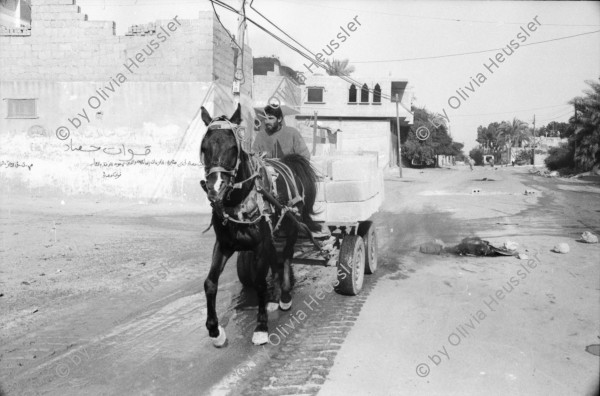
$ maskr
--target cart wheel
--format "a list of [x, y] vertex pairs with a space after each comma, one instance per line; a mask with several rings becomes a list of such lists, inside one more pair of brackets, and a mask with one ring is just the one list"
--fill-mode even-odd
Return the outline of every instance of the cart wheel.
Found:
[[254, 258], [254, 253], [251, 251], [239, 251], [237, 259], [237, 271], [238, 277], [240, 281], [244, 286], [249, 287], [253, 287], [256, 279], [256, 275], [255, 268], [253, 264]]
[[375, 228], [374, 223], [370, 221], [360, 222], [358, 229], [357, 234], [363, 238], [365, 246], [366, 255], [365, 270], [365, 274], [373, 274], [376, 272], [378, 263], [377, 258], [377, 241]]
[[350, 235], [344, 237], [342, 241], [339, 255], [339, 259], [337, 267], [338, 271], [338, 280], [339, 284], [335, 287], [336, 291], [341, 294], [354, 296], [360, 293], [363, 284], [365, 268], [365, 250], [364, 243], [361, 237], [356, 235]]

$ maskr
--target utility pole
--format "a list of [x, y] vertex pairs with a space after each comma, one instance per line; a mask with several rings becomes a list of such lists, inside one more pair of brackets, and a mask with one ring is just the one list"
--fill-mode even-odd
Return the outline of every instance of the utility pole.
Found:
[[235, 42], [238, 52], [236, 59], [234, 79], [232, 88], [234, 107], [235, 109], [240, 102], [241, 86], [245, 78], [243, 69], [244, 63], [244, 52], [245, 44], [244, 46], [246, 28], [245, 9], [245, 4], [246, 0], [240, 0], [240, 12], [245, 16], [238, 16], [238, 28], [237, 37]]
[[401, 147], [401, 136], [400, 131], [399, 110], [399, 95], [397, 94], [395, 95], [396, 109], [397, 133], [398, 145], [398, 157], [399, 173], [399, 177], [402, 178], [403, 177], [402, 170]]
[[314, 156], [316, 155], [317, 133], [318, 112], [316, 111], [314, 111], [314, 115], [313, 134], [313, 140], [312, 155]]
[[533, 148], [532, 159], [534, 167], [535, 165], [535, 151], [536, 145], [535, 128], [535, 123], [536, 123], [535, 119], [535, 115], [534, 113], [533, 122]]

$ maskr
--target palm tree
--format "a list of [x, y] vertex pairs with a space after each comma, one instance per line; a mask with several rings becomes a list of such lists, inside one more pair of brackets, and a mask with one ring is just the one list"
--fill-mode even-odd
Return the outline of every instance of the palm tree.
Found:
[[522, 141], [525, 136], [528, 127], [527, 123], [519, 120], [515, 117], [512, 122], [508, 121], [504, 121], [498, 128], [498, 142], [506, 147], [507, 151], [508, 161], [510, 161], [511, 157], [511, 149], [515, 143]]
[[575, 127], [575, 132], [573, 136], [575, 147], [574, 161], [577, 168], [586, 171], [591, 169], [596, 165], [600, 164], [600, 83], [589, 80], [585, 82], [592, 88], [585, 91], [586, 97], [576, 97], [568, 103], [575, 105], [575, 115], [568, 122]]
[[328, 75], [335, 76], [347, 76], [351, 74], [355, 71], [355, 67], [349, 64], [349, 59], [339, 60], [334, 59], [331, 61], [327, 60], [324, 62], [328, 65], [327, 71]]

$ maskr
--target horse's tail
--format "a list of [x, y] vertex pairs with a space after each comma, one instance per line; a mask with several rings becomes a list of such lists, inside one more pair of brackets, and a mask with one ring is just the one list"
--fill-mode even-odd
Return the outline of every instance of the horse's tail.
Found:
[[308, 159], [301, 155], [297, 154], [289, 154], [282, 157], [280, 160], [291, 169], [298, 181], [304, 189], [304, 204], [301, 215], [302, 220], [308, 227], [311, 231], [319, 230], [320, 226], [315, 223], [311, 216], [315, 215], [314, 208], [317, 190], [317, 183], [318, 177], [316, 171]]

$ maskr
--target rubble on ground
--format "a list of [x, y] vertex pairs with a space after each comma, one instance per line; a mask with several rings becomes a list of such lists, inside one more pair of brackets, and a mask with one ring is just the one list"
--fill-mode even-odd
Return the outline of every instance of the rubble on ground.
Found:
[[585, 231], [581, 236], [581, 241], [592, 244], [597, 243], [598, 243], [598, 236], [588, 231]]

